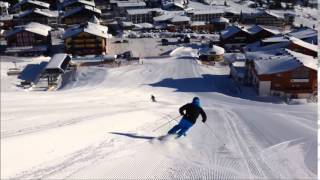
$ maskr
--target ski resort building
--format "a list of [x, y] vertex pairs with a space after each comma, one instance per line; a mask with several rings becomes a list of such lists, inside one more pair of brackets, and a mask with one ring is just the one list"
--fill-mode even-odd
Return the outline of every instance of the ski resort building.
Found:
[[318, 46], [310, 43], [306, 42], [294, 37], [290, 37], [290, 43], [288, 47], [288, 49], [304, 54], [315, 57], [318, 57]]
[[107, 46], [108, 28], [105, 26], [88, 22], [87, 24], [75, 26], [70, 28], [65, 31], [64, 38], [65, 49], [68, 54], [84, 56], [82, 55], [97, 55], [106, 54], [107, 52]]
[[306, 98], [312, 95], [317, 92], [317, 60], [311, 56], [308, 56], [303, 54], [288, 50], [281, 56], [275, 56], [263, 54], [254, 53], [249, 55], [251, 57], [247, 58], [253, 63], [248, 63], [248, 77], [251, 78], [253, 86], [255, 87], [259, 95], [264, 96], [272, 95], [279, 96], [284, 96], [292, 98]]
[[101, 10], [91, 6], [85, 5], [84, 6], [78, 7], [74, 9], [67, 11], [61, 18], [62, 23], [67, 24], [65, 25], [70, 25], [86, 23], [87, 22], [95, 16], [95, 17], [100, 18], [101, 12]]
[[14, 18], [16, 23], [20, 25], [26, 24], [31, 22], [35, 22], [52, 26], [56, 26], [58, 23], [58, 19], [59, 15], [58, 11], [53, 11], [46, 9], [39, 9], [35, 8], [37, 9], [32, 9], [24, 11], [20, 13]]
[[130, 21], [135, 24], [142, 23], [153, 23], [153, 18], [162, 14], [162, 10], [158, 8], [153, 8], [151, 9], [130, 9], [126, 11], [127, 13], [127, 20]]
[[7, 46], [6, 53], [9, 54], [23, 54], [27, 53], [34, 54], [41, 54], [46, 52], [48, 48], [51, 44], [51, 40], [50, 31], [53, 29], [49, 26], [33, 22], [32, 22], [22, 26], [17, 26], [12, 30], [8, 31], [5, 35], [5, 37], [7, 41]]
[[224, 12], [220, 10], [200, 10], [202, 11], [198, 10], [200, 11], [193, 11], [187, 12], [187, 15], [190, 17], [191, 21], [199, 21], [210, 22], [212, 19], [222, 17], [224, 14]]
[[232, 49], [239, 48], [251, 42], [252, 41], [251, 38], [252, 37], [250, 32], [246, 29], [238, 26], [230, 26], [224, 31], [223, 31], [220, 37], [220, 44], [227, 49]]

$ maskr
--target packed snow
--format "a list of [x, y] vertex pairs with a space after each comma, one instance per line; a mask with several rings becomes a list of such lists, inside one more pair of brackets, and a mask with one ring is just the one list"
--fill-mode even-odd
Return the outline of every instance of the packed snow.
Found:
[[[255, 96], [250, 96], [237, 92], [234, 83], [228, 78], [229, 68], [223, 65], [209, 66], [199, 64], [192, 58], [195, 54], [194, 50], [178, 48], [172, 52], [172, 57], [145, 59], [143, 65], [136, 64], [116, 68], [94, 67], [81, 67], [77, 70], [76, 77], [57, 91], [37, 91], [25, 90], [15, 87], [16, 79], [1, 72], [1, 85], [7, 86], [1, 94], [1, 178], [26, 179], [96, 179], [100, 178], [111, 179], [172, 179], [176, 178], [201, 179], [315, 179], [317, 175], [317, 105], [312, 103], [304, 103], [289, 105], [278, 101], [262, 102]], [[186, 136], [179, 139], [167, 138], [160, 140], [156, 138], [167, 133], [170, 128], [177, 123], [174, 119], [179, 120], [178, 108], [191, 101], [194, 96], [200, 97], [201, 103], [209, 118], [204, 125], [199, 119]], [[12, 62], [1, 61], [2, 72], [12, 65]], [[152, 93], [158, 102], [151, 102], [150, 97]], [[30, 62], [17, 62], [18, 67]]]

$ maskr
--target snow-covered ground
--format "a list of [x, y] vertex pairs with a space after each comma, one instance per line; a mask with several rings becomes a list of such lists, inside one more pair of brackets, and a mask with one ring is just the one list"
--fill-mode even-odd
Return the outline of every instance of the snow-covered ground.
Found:
[[[171, 58], [145, 59], [143, 65], [133, 65], [110, 69], [99, 67], [81, 67], [77, 72], [76, 80], [71, 82], [58, 91], [27, 91], [16, 88], [6, 88], [1, 94], [1, 178], [30, 179], [40, 178], [45, 179], [88, 179], [98, 178], [121, 179], [155, 178], [170, 179], [176, 178], [201, 179], [315, 179], [317, 175], [317, 104], [303, 104], [289, 105], [282, 103], [267, 103], [236, 94], [235, 87], [228, 77], [229, 69], [224, 66], [209, 66], [201, 65], [191, 58], [186, 57], [188, 49], [180, 49], [184, 54], [180, 55], [179, 50], [174, 51]], [[153, 138], [164, 134], [177, 122], [169, 120], [178, 116], [178, 108], [191, 100], [195, 96], [199, 96], [203, 107], [208, 117], [207, 123], [203, 124], [200, 120], [191, 128], [186, 137], [160, 141]], [[1, 73], [1, 80], [7, 80], [1, 85], [14, 86], [5, 73]], [[158, 102], [154, 103], [150, 101], [150, 94], [154, 94]], [[1, 62], [2, 72], [9, 62]], [[169, 123], [158, 129], [163, 123]]]

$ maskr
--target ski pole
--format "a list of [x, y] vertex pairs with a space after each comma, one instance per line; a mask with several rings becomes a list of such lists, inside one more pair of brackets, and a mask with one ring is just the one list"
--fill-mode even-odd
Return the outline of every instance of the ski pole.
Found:
[[178, 116], [163, 124], [157, 128], [151, 131], [154, 132], [166, 125], [180, 117], [182, 115], [180, 115]]
[[218, 136], [214, 133], [212, 129], [209, 125], [205, 123], [206, 127], [207, 126], [209, 130], [213, 135], [214, 136], [215, 136], [216, 140], [217, 138], [219, 142], [220, 141], [221, 145], [222, 143], [224, 147], [225, 145], [219, 137], [218, 139]]

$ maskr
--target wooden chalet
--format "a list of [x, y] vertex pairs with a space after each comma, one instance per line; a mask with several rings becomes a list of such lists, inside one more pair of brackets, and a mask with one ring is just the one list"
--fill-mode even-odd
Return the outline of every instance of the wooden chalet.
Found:
[[28, 10], [37, 8], [40, 9], [49, 9], [51, 4], [40, 1], [34, 0], [23, 0], [21, 1], [20, 2], [16, 4], [12, 7], [14, 12], [16, 13], [20, 13], [19, 12]]
[[101, 12], [101, 10], [91, 6], [84, 5], [84, 6], [79, 7], [68, 11], [62, 16], [61, 20], [63, 24], [70, 25], [85, 23], [87, 22], [95, 16], [95, 17], [100, 18]]
[[174, 26], [171, 26], [171, 30], [174, 31], [178, 31], [188, 28], [190, 28], [190, 17], [184, 16], [176, 16], [172, 18], [168, 21]]
[[64, 40], [66, 53], [74, 55], [81, 55], [79, 56], [88, 55], [97, 55], [106, 54], [107, 52], [107, 36], [108, 28], [105, 26], [88, 22], [87, 24], [83, 25], [79, 25], [75, 27], [72, 27], [66, 30], [64, 36]]
[[283, 96], [293, 98], [307, 98], [311, 96], [317, 92], [317, 60], [310, 56], [288, 50], [285, 51], [288, 52], [281, 56], [276, 56], [262, 57], [255, 59], [251, 65], [248, 69], [249, 78], [251, 76], [253, 86], [255, 87], [259, 95], [264, 96], [274, 95], [277, 96]]
[[284, 17], [274, 13], [270, 11], [263, 11], [257, 14], [256, 13], [255, 19], [255, 23], [261, 25], [273, 26], [282, 27], [286, 25], [286, 22]]
[[59, 15], [58, 11], [53, 11], [46, 9], [41, 9], [35, 8], [37, 9], [32, 9], [24, 11], [15, 16], [15, 22], [19, 25], [27, 24], [28, 23], [33, 22], [37, 22], [41, 24], [45, 24], [48, 25], [53, 26], [58, 24], [58, 19]]
[[17, 26], [12, 30], [9, 31], [5, 34], [5, 38], [7, 42], [7, 47], [6, 51], [10, 54], [28, 53], [28, 52], [37, 53], [45, 53], [50, 45], [51, 43], [50, 31], [53, 29], [49, 26], [33, 22], [32, 22], [22, 26]]
[[220, 37], [220, 45], [227, 49], [234, 49], [239, 48], [251, 42], [252, 41], [252, 37], [251, 32], [250, 32], [244, 28], [237, 26], [230, 26], [224, 31], [223, 31]]

